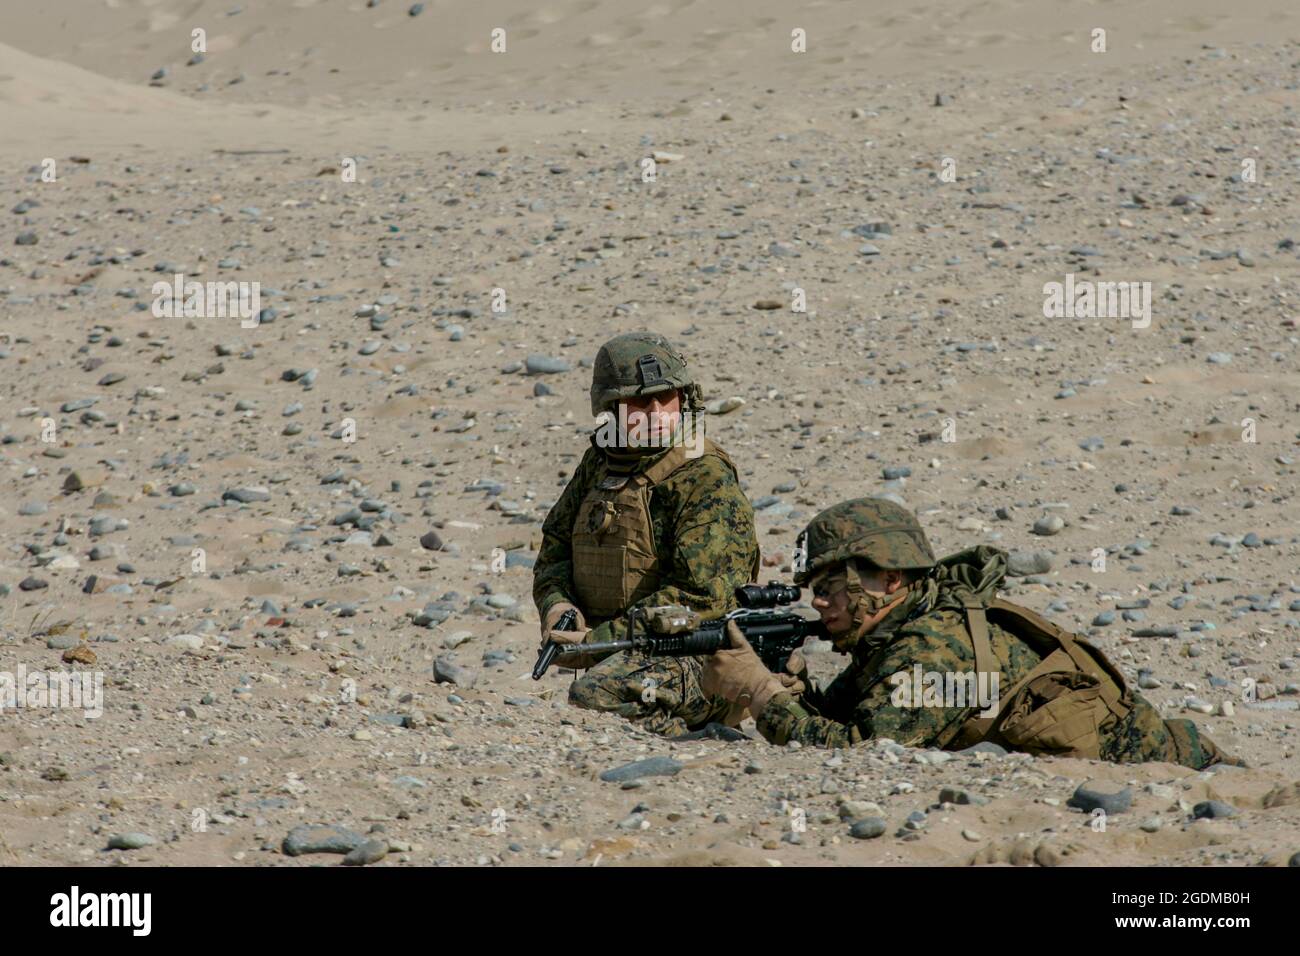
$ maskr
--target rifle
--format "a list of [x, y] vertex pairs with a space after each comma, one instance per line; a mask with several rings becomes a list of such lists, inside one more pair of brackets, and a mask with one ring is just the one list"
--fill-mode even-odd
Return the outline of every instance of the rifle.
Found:
[[[532, 674], [534, 680], [539, 680], [550, 666], [554, 659], [562, 648], [569, 645], [563, 645], [552, 640], [547, 642], [540, 653]], [[570, 610], [563, 613], [555, 626], [555, 630], [576, 630], [576, 611]]]
[[767, 668], [775, 673], [783, 671], [790, 656], [811, 634], [825, 639], [829, 636], [820, 620], [810, 620], [790, 611], [777, 610], [778, 606], [788, 605], [799, 599], [800, 588], [770, 582], [767, 586], [751, 584], [736, 588], [735, 595], [739, 608], [715, 619], [702, 621], [697, 613], [679, 606], [649, 608], [635, 607], [627, 610], [628, 637], [617, 641], [572, 645], [548, 641], [541, 651], [532, 675], [538, 680], [556, 659], [574, 655], [585, 657], [631, 650], [649, 657], [679, 657], [708, 655], [731, 646], [725, 630], [729, 622], [734, 621]]

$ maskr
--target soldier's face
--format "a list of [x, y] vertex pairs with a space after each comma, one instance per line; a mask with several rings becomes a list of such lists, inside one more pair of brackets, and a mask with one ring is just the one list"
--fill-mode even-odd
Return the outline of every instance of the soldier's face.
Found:
[[675, 390], [646, 396], [628, 398], [623, 402], [626, 412], [628, 444], [632, 446], [659, 446], [667, 444], [676, 431], [681, 419], [681, 404], [679, 392]]
[[813, 600], [812, 607], [817, 610], [827, 631], [833, 635], [847, 631], [851, 628], [852, 622], [849, 610], [849, 597], [844, 576], [844, 572], [842, 568], [833, 573], [819, 575], [812, 583]]
[[[847, 567], [842, 564], [814, 579], [811, 583], [813, 594], [812, 607], [818, 611], [823, 624], [831, 635], [836, 636], [849, 632], [854, 627], [852, 600], [847, 589]], [[870, 569], [864, 572], [860, 578], [863, 589], [872, 597], [883, 598], [896, 594], [904, 585], [903, 575], [895, 570]]]

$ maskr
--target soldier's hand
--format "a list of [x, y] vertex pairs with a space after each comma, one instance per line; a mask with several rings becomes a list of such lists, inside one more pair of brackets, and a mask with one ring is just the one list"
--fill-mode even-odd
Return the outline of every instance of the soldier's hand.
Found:
[[[543, 646], [549, 639], [561, 644], [573, 644], [582, 643], [589, 631], [586, 627], [583, 613], [575, 606], [566, 602], [557, 602], [547, 612], [542, 622], [542, 631], [541, 642]], [[555, 626], [566, 611], [575, 611], [577, 626], [575, 630], [554, 630]]]
[[729, 621], [726, 630], [731, 646], [720, 650], [707, 658], [701, 674], [701, 688], [705, 694], [720, 696], [733, 703], [746, 705], [756, 718], [772, 696], [787, 691], [780, 680], [766, 668], [734, 621]]
[[787, 692], [797, 695], [803, 693], [807, 685], [807, 664], [800, 650], [795, 650], [788, 659], [783, 672], [776, 675]]

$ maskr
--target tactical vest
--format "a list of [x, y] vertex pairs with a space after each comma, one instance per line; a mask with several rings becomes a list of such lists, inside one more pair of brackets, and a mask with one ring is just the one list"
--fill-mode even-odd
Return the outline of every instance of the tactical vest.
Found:
[[1086, 640], [1063, 629], [1030, 610], [998, 598], [986, 606], [972, 600], [964, 605], [967, 627], [973, 644], [976, 672], [996, 673], [1002, 668], [989, 643], [988, 624], [990, 620], [1019, 639], [1042, 657], [1038, 665], [1009, 689], [999, 693], [999, 711], [990, 718], [970, 717], [962, 726], [950, 749], [961, 749], [986, 740], [1014, 750], [1037, 754], [1099, 759], [1101, 736], [1129, 714], [1135, 704], [1120, 671], [1101, 652]]
[[[656, 591], [662, 585], [661, 559], [656, 552], [649, 506], [652, 489], [689, 461], [685, 446], [675, 445], [646, 469], [632, 475], [612, 475], [603, 464], [594, 484], [579, 507], [572, 532], [572, 570], [576, 594], [587, 618], [606, 619], [618, 616], [630, 606]], [[736, 474], [731, 458], [710, 440], [705, 439], [703, 455], [717, 455]]]

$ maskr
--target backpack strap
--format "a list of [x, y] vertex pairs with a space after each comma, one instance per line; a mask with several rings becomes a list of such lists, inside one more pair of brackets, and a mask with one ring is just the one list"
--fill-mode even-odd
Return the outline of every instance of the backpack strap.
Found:
[[1031, 610], [1001, 599], [997, 599], [988, 606], [998, 616], [1011, 617], [1016, 623], [1011, 629], [1018, 637], [1027, 628], [1049, 639], [1068, 655], [1074, 669], [1099, 678], [1101, 685], [1101, 699], [1109, 712], [1122, 720], [1133, 708], [1132, 698], [1123, 675], [1103, 653], [1086, 640], [1052, 623]]
[[[1005, 692], [999, 692], [1000, 707], [998, 713], [991, 717], [978, 717], [973, 714], [961, 727], [955, 742], [961, 747], [970, 746], [985, 739], [1002, 718], [1020, 689], [1043, 674], [1076, 669], [1073, 659], [1064, 649], [1058, 648], [1042, 658], [1037, 666]], [[982, 604], [973, 598], [963, 599], [963, 606], [974, 651], [976, 673], [1001, 673], [1001, 667], [991, 648], [986, 610]]]
[[659, 484], [680, 467], [687, 461], [686, 449], [681, 445], [673, 445], [654, 462], [643, 470], [640, 474], [644, 481], [652, 486]]

